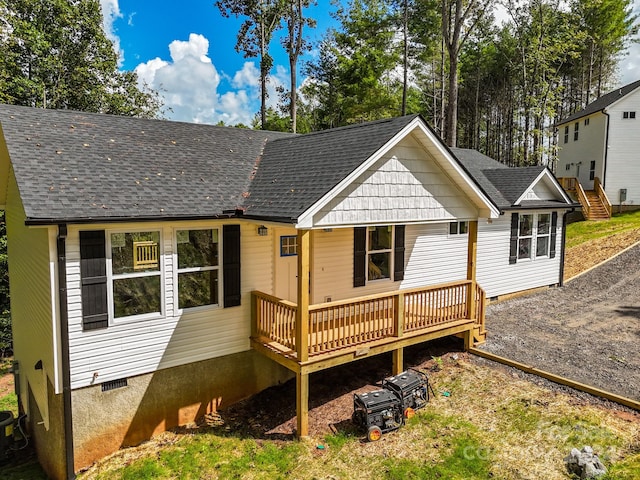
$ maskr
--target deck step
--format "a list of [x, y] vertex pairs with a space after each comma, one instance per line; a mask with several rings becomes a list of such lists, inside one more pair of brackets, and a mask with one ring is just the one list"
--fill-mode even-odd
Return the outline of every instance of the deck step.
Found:
[[587, 199], [590, 205], [590, 212], [586, 219], [590, 220], [608, 220], [610, 217], [607, 209], [600, 198], [594, 190], [585, 190], [584, 192]]

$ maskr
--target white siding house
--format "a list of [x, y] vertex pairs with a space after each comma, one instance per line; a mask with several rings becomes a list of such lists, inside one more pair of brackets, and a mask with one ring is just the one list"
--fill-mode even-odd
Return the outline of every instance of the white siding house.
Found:
[[[420, 116], [414, 115], [303, 135], [296, 135], [0, 105], [0, 206], [6, 210], [16, 359], [20, 366], [19, 405], [30, 421], [38, 455], [51, 478], [63, 478], [123, 446], [136, 444], [163, 430], [187, 423], [295, 375], [300, 391], [308, 391], [308, 372], [392, 350], [395, 369], [402, 365], [402, 347], [451, 334], [464, 336], [465, 344], [484, 339], [484, 299], [562, 283], [564, 214], [575, 206], [546, 167], [508, 168], [473, 150], [448, 149]], [[332, 342], [343, 345], [328, 364], [314, 351]], [[298, 408], [298, 434], [304, 434], [304, 394]], [[414, 331], [403, 338], [404, 309]], [[375, 340], [361, 340], [353, 331], [363, 327]], [[341, 338], [317, 340], [327, 333]]]
[[583, 109], [560, 121], [557, 125], [559, 152], [556, 173], [558, 177], [576, 177], [585, 190], [593, 190], [595, 177], [599, 179], [611, 204], [632, 207], [640, 205], [640, 170], [637, 165], [640, 147], [640, 80], [614, 90], [594, 101]]

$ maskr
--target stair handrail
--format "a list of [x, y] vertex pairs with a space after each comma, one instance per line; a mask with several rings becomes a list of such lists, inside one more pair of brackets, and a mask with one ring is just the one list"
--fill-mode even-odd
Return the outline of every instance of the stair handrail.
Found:
[[589, 218], [591, 211], [591, 205], [580, 182], [576, 182], [576, 191], [579, 202], [582, 206], [583, 210], [583, 214], [585, 218]]
[[594, 181], [594, 189], [607, 211], [609, 218], [613, 217], [612, 216], [612, 205], [608, 198], [608, 197], [603, 187], [599, 178], [595, 176]]

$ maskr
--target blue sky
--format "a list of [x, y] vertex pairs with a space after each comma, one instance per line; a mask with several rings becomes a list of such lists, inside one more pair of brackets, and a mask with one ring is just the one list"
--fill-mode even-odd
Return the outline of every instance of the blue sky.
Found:
[[[161, 93], [166, 106], [170, 108], [164, 115], [170, 119], [190, 122], [216, 123], [222, 120], [229, 125], [240, 123], [249, 125], [259, 109], [259, 76], [257, 59], [246, 59], [234, 49], [237, 33], [241, 20], [222, 17], [213, 0], [187, 0], [180, 2], [165, 0], [101, 0], [105, 30], [119, 52], [122, 70], [135, 70], [142, 81]], [[269, 87], [271, 105], [277, 104], [276, 86], [283, 85], [288, 88], [289, 80], [288, 58], [276, 39], [270, 49], [275, 62]], [[309, 40], [319, 40], [326, 29], [336, 24], [328, 12], [336, 10], [329, 0], [319, 0], [318, 5], [308, 14], [319, 22], [317, 28], [307, 31]], [[620, 63], [620, 86], [640, 78], [640, 44], [634, 44]], [[634, 0], [634, 10], [640, 14], [640, 0]], [[507, 17], [503, 8], [496, 13], [498, 19]], [[314, 57], [312, 50], [299, 64]]]
[[[122, 70], [136, 70], [140, 79], [162, 94], [166, 105], [172, 109], [164, 114], [167, 118], [189, 122], [216, 123], [221, 120], [230, 125], [239, 123], [250, 124], [259, 108], [259, 82], [258, 59], [246, 58], [234, 50], [238, 29], [243, 20], [222, 17], [213, 0], [188, 0], [178, 5], [176, 1], [156, 0], [152, 2], [136, 0], [101, 0], [107, 34], [113, 40], [120, 55]], [[269, 87], [271, 104], [277, 104], [276, 86], [283, 85], [288, 88], [289, 80], [288, 58], [278, 39], [274, 39], [271, 49], [274, 65]], [[328, 13], [335, 10], [328, 0], [320, 0], [317, 5], [309, 14], [319, 22], [317, 28], [307, 30], [310, 40], [319, 40], [325, 30], [336, 23]], [[313, 58], [313, 50], [298, 63]]]

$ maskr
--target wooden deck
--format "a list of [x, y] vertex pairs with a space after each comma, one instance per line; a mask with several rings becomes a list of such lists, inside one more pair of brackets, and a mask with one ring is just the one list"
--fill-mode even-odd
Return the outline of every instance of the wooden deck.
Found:
[[308, 325], [304, 353], [299, 351], [296, 338], [301, 338], [296, 330], [296, 320], [299, 316], [297, 304], [255, 291], [252, 295], [252, 347], [293, 371], [305, 374], [380, 353], [401, 349], [407, 346], [450, 335], [466, 335], [468, 346], [482, 342], [486, 333], [484, 327], [485, 293], [474, 281], [467, 280], [425, 288], [404, 290], [328, 303], [310, 305], [308, 309]]

